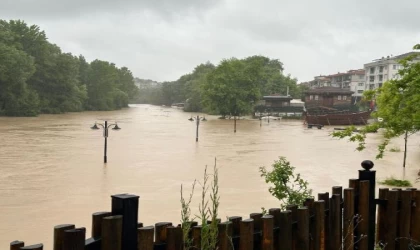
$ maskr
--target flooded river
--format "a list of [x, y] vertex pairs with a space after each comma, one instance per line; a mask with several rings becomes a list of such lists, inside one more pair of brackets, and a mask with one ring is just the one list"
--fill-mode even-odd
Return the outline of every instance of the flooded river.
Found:
[[[208, 121], [200, 123], [199, 142], [195, 143], [195, 123], [188, 121], [190, 114], [175, 109], [144, 105], [133, 105], [129, 109], [110, 112], [88, 112], [57, 115], [44, 115], [34, 118], [0, 118], [0, 248], [5, 249], [12, 240], [24, 240], [27, 244], [44, 243], [47, 249], [51, 249], [54, 225], [74, 222], [79, 227], [85, 227], [90, 235], [91, 213], [110, 210], [111, 195], [121, 193], [132, 193], [140, 196], [139, 220], [147, 225], [162, 221], [180, 222], [180, 184], [186, 184], [186, 193], [194, 179], [201, 179], [205, 166], [212, 168], [216, 157], [219, 171], [221, 203], [220, 208], [220, 218], [237, 215], [245, 216], [253, 212], [260, 212], [262, 207], [275, 207], [279, 204], [268, 192], [268, 187], [259, 174], [259, 166], [269, 166], [280, 156], [286, 156], [308, 182], [315, 193], [329, 191], [331, 186], [338, 185], [346, 186], [349, 178], [356, 178], [361, 160], [374, 159], [376, 151], [375, 143], [380, 141], [379, 135], [370, 135], [368, 149], [361, 153], [355, 151], [355, 145], [342, 140], [332, 139], [328, 135], [334, 128], [308, 129], [302, 125], [302, 121], [265, 121], [262, 125], [256, 120], [239, 120], [236, 134], [233, 133], [233, 121], [207, 116]], [[390, 153], [382, 160], [375, 161], [378, 179], [393, 175], [399, 178], [402, 174], [401, 162], [403, 153]], [[117, 121], [122, 130], [110, 131], [108, 142], [108, 164], [103, 164], [103, 139], [101, 130], [90, 130], [94, 121]], [[416, 178], [419, 167], [414, 164], [420, 160], [418, 141], [420, 136], [415, 135], [410, 138], [408, 166], [405, 173], [406, 177], [412, 180]], [[197, 189], [192, 211], [198, 214], [199, 192]], [[402, 145], [402, 140], [397, 140], [393, 145]]]

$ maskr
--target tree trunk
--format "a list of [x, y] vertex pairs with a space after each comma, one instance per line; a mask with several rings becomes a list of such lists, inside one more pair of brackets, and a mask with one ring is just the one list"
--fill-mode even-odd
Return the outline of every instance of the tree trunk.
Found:
[[405, 142], [404, 155], [403, 164], [403, 168], [405, 168], [406, 164], [407, 148], [408, 135], [408, 131], [406, 131], [405, 134], [405, 139], [404, 137]]

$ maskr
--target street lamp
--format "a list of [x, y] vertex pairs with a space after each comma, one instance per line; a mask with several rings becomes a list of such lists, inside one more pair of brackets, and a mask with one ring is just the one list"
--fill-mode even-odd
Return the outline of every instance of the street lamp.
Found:
[[107, 163], [107, 145], [108, 131], [111, 126], [115, 126], [111, 129], [117, 131], [121, 129], [118, 125], [117, 123], [113, 124], [108, 124], [108, 121], [105, 121], [104, 124], [99, 123], [95, 122], [95, 124], [90, 128], [93, 130], [99, 130], [98, 124], [103, 130], [103, 136], [105, 140], [104, 145], [104, 163]]
[[198, 142], [198, 132], [199, 128], [200, 120], [202, 121], [206, 121], [208, 120], [204, 117], [200, 117], [198, 114], [196, 117], [192, 117], [187, 120], [192, 121], [194, 121], [195, 119], [196, 123], [196, 142]]

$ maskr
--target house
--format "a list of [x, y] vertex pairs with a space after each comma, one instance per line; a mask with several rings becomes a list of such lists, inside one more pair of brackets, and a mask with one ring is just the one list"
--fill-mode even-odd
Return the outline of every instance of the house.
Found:
[[323, 107], [323, 108], [336, 109], [342, 110], [345, 109], [350, 109], [352, 105], [352, 99], [351, 97], [354, 92], [346, 88], [332, 87], [321, 87], [319, 88], [311, 89], [305, 92], [305, 108], [308, 109]]
[[268, 113], [272, 115], [278, 115], [290, 113], [297, 114], [302, 114], [304, 105], [302, 103], [295, 100], [289, 95], [285, 96], [283, 95], [275, 94], [271, 95], [263, 96], [262, 100], [258, 104], [255, 108], [254, 116], [260, 116], [255, 113]]

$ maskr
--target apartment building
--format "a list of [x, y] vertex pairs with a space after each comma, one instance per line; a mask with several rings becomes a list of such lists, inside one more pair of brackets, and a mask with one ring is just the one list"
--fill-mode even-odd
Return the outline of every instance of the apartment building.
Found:
[[323, 87], [334, 87], [348, 90], [354, 92], [353, 96], [362, 96], [363, 92], [365, 88], [365, 69], [359, 69], [357, 70], [350, 70], [346, 72], [342, 73], [338, 72], [337, 74], [326, 75], [322, 75], [314, 77], [314, 80], [308, 82], [300, 83], [307, 86], [312, 89]]
[[[396, 79], [400, 77], [398, 74], [398, 70], [402, 68], [402, 65], [399, 64], [398, 61], [408, 56], [416, 54], [420, 55], [418, 52], [410, 52], [396, 56], [389, 56], [374, 60], [370, 63], [364, 64], [364, 68], [366, 73], [365, 84], [365, 89], [368, 90], [375, 89], [381, 87], [383, 83], [389, 80]], [[420, 61], [420, 57], [417, 57], [416, 61]]]

